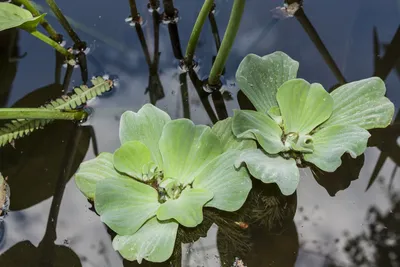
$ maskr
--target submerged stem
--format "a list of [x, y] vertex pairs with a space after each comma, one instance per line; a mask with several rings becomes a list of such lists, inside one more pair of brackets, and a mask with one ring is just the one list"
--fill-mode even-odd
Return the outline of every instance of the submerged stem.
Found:
[[212, 9], [214, 2], [214, 0], [205, 0], [205, 1], [201, 9], [194, 26], [187, 46], [185, 57], [185, 61], [188, 66], [192, 66], [193, 59], [196, 47], [200, 36], [201, 30], [208, 16], [208, 15]]
[[63, 14], [57, 5], [54, 0], [46, 0], [47, 3], [50, 7], [53, 12], [54, 13], [61, 24], [73, 41], [78, 48], [83, 48], [79, 46], [81, 46], [85, 45], [80, 39], [70, 25], [68, 21]]
[[[43, 28], [45, 29], [52, 39], [59, 42], [62, 41], [60, 37], [62, 37], [56, 31], [48, 22], [45, 18], [43, 18], [40, 23]], [[13, 1], [15, 2], [22, 5], [35, 17], [37, 17], [41, 15], [41, 14], [37, 9], [33, 3], [29, 0], [17, 0]]]
[[32, 32], [28, 32], [37, 38], [48, 44], [69, 59], [72, 59], [73, 55], [66, 49], [63, 47], [58, 43], [52, 39], [42, 33], [38, 31], [30, 31]]
[[47, 119], [54, 120], [52, 119], [63, 120], [73, 120], [80, 121], [87, 118], [87, 113], [83, 111], [73, 110], [64, 111], [60, 110], [56, 110], [40, 108], [0, 108], [0, 120], [9, 119]]
[[218, 52], [217, 56], [210, 72], [210, 75], [208, 81], [209, 85], [217, 85], [220, 83], [219, 78], [223, 70], [236, 36], [238, 31], [244, 8], [246, 0], [235, 0], [233, 5], [231, 14], [227, 28], [222, 41], [221, 46]]

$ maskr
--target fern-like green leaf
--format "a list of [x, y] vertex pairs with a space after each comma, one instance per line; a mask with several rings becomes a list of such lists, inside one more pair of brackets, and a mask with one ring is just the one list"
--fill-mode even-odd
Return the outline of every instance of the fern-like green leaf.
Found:
[[[101, 77], [95, 77], [91, 80], [92, 84], [92, 88], [85, 85], [74, 88], [72, 94], [65, 95], [57, 99], [53, 100], [41, 107], [47, 109], [68, 110], [75, 109], [90, 100], [113, 88], [113, 82], [110, 80], [106, 80]], [[0, 128], [0, 147], [17, 139], [29, 134], [35, 130], [42, 128], [53, 120], [42, 120], [36, 119], [26, 120], [22, 119], [20, 120], [13, 120]]]

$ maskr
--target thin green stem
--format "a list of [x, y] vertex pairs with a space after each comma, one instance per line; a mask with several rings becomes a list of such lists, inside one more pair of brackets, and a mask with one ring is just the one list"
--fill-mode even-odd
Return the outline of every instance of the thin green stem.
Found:
[[[53, 40], [58, 41], [63, 41], [61, 40], [60, 40], [60, 36], [53, 27], [49, 24], [47, 20], [43, 18], [40, 24], [48, 33]], [[22, 5], [30, 12], [31, 12], [34, 17], [37, 17], [41, 15], [41, 14], [37, 9], [33, 3], [29, 0], [15, 0], [14, 2]]]
[[83, 43], [76, 33], [75, 32], [70, 25], [68, 21], [63, 14], [57, 5], [54, 0], [46, 0], [47, 3], [50, 7], [53, 12], [54, 13], [61, 24], [75, 44], [77, 46], [81, 46]]
[[79, 121], [87, 118], [87, 113], [83, 111], [77, 110], [71, 110], [65, 111], [52, 109], [36, 108], [0, 108], [0, 120], [11, 119], [34, 119], [69, 120], [75, 120]]
[[58, 43], [42, 33], [38, 31], [33, 31], [29, 33], [31, 34], [37, 38], [48, 44], [69, 59], [72, 59], [73, 57], [73, 56], [68, 50], [63, 47]]
[[233, 5], [232, 10], [227, 28], [224, 35], [221, 45], [216, 58], [209, 75], [208, 84], [212, 86], [219, 85], [220, 81], [219, 79], [222, 72], [224, 68], [231, 49], [233, 44], [240, 25], [241, 20], [246, 0], [235, 0]]
[[192, 66], [193, 59], [195, 51], [200, 35], [203, 26], [208, 16], [208, 15], [212, 9], [214, 2], [214, 0], [205, 0], [205, 1], [201, 9], [194, 26], [187, 46], [185, 57], [185, 61], [188, 66]]

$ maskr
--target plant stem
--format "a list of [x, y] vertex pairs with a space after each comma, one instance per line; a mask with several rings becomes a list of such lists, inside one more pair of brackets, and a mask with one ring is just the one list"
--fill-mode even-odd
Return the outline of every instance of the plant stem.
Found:
[[37, 38], [48, 44], [69, 59], [73, 59], [73, 55], [69, 52], [63, 47], [58, 43], [52, 39], [48, 37], [42, 33], [38, 31], [33, 31], [29, 33], [31, 34]]
[[66, 111], [49, 109], [39, 108], [0, 108], [0, 120], [9, 119], [47, 119], [56, 120], [54, 119], [61, 120], [75, 120], [79, 121], [87, 118], [87, 113], [83, 111], [74, 110], [70, 110]]
[[[59, 35], [56, 31], [48, 22], [45, 18], [43, 18], [40, 24], [48, 33], [52, 39], [58, 42], [63, 40], [60, 40], [61, 35]], [[31, 12], [34, 17], [37, 17], [41, 15], [41, 14], [32, 3], [30, 0], [15, 0], [15, 2], [22, 5], [30, 12]]]
[[192, 66], [193, 59], [196, 47], [200, 36], [201, 30], [208, 16], [208, 15], [212, 9], [214, 2], [214, 0], [205, 0], [205, 1], [201, 9], [194, 26], [187, 46], [185, 57], [185, 61], [187, 65], [188, 66]]
[[235, 0], [233, 4], [232, 10], [226, 31], [225, 32], [221, 45], [216, 58], [209, 75], [208, 84], [214, 86], [220, 84], [219, 78], [223, 70], [237, 33], [238, 31], [244, 8], [246, 0]]
[[46, 0], [47, 3], [50, 7], [53, 12], [54, 13], [61, 24], [75, 44], [79, 48], [83, 43], [75, 32], [70, 25], [68, 21], [63, 14], [57, 5], [54, 0]]

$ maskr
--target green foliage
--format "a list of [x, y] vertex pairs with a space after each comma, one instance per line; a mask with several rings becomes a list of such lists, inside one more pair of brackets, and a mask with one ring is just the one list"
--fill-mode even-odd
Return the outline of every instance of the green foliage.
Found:
[[296, 190], [299, 179], [299, 171], [296, 164], [300, 167], [308, 165], [317, 167], [321, 170], [327, 172], [334, 172], [341, 164], [341, 157], [346, 153], [355, 158], [365, 152], [370, 135], [367, 130], [375, 128], [384, 128], [390, 124], [394, 111], [394, 104], [384, 96], [386, 91], [385, 84], [380, 78], [374, 77], [350, 83], [340, 87], [330, 94], [324, 90], [321, 84], [310, 84], [302, 79], [295, 79], [299, 64], [282, 52], [278, 52], [262, 57], [250, 54], [241, 62], [236, 75], [239, 86], [258, 111], [235, 111], [232, 124], [232, 132], [237, 138], [252, 139], [258, 142], [263, 151], [255, 150], [247, 150], [242, 153], [237, 164], [245, 164], [252, 175], [266, 183], [276, 183], [280, 188], [283, 194], [290, 195]]
[[6, 200], [6, 183], [4, 178], [0, 172], [0, 217], [2, 214], [2, 208]]
[[[85, 196], [94, 200], [96, 210], [100, 215], [101, 220], [117, 233], [112, 245], [124, 258], [140, 262], [144, 259], [155, 262], [166, 261], [172, 254], [178, 226], [195, 227], [203, 222], [203, 207], [212, 207], [226, 211], [235, 211], [242, 207], [252, 186], [250, 178], [245, 168], [237, 168], [233, 165], [238, 159], [241, 149], [256, 147], [254, 141], [240, 142], [230, 131], [230, 121], [224, 121], [213, 129], [203, 125], [194, 125], [192, 121], [185, 119], [171, 120], [167, 113], [147, 103], [137, 113], [129, 111], [122, 114], [119, 133], [122, 146], [113, 155], [105, 152], [95, 159], [82, 164], [76, 175], [77, 186]], [[229, 125], [224, 133], [220, 130], [221, 125]]]
[[41, 21], [45, 15], [45, 13], [37, 17], [33, 17], [33, 15], [27, 10], [21, 7], [17, 6], [13, 4], [1, 2], [0, 5], [0, 31], [1, 31], [17, 27], [29, 31], [35, 30], [38, 25]]
[[[112, 81], [103, 79], [102, 77], [96, 77], [92, 79], [93, 86], [90, 87], [83, 85], [74, 89], [72, 95], [65, 95], [42, 106], [45, 109], [68, 110], [74, 109], [92, 99], [111, 89], [113, 85]], [[0, 130], [0, 146], [3, 146], [34, 131], [43, 127], [53, 120], [43, 120], [36, 119], [26, 120], [20, 119], [22, 120], [13, 120], [3, 126]]]

